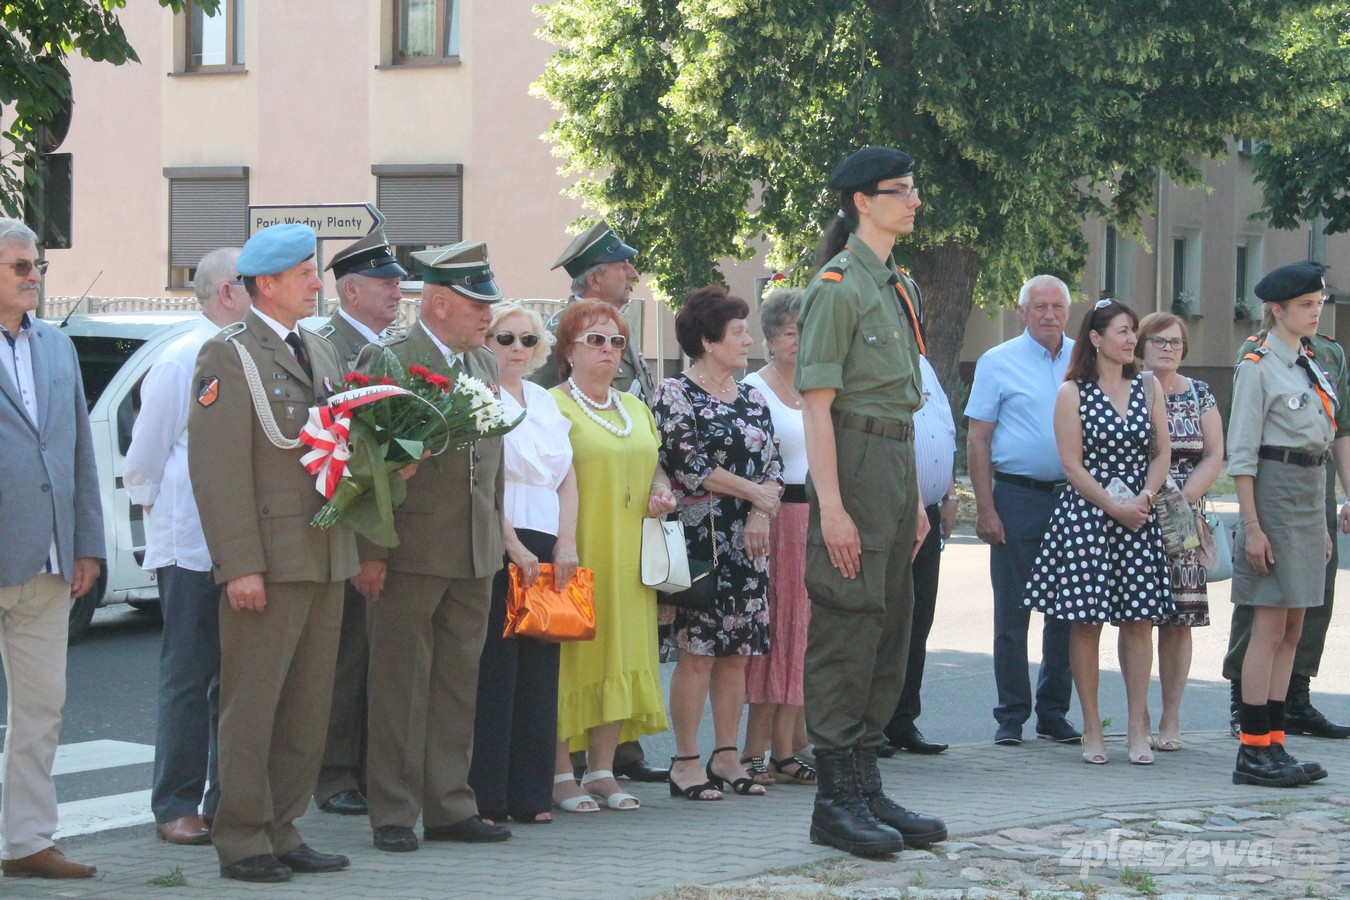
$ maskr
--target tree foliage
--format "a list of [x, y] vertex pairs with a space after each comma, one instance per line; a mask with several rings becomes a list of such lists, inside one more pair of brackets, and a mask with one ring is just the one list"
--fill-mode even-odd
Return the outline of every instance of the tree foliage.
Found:
[[1137, 235], [1140, 213], [1150, 206], [1159, 169], [1185, 184], [1198, 181], [1197, 156], [1222, 157], [1231, 135], [1252, 133], [1303, 102], [1279, 38], [1289, 17], [1312, 6], [1307, 0], [1052, 0], [561, 0], [540, 8], [544, 36], [559, 48], [535, 87], [559, 112], [549, 136], [577, 180], [574, 193], [633, 237], [658, 291], [671, 298], [720, 276], [719, 261], [751, 257], [755, 240], [767, 238], [771, 264], [786, 269], [796, 284], [808, 279], [811, 251], [835, 203], [823, 188], [828, 173], [847, 152], [872, 142], [899, 146], [914, 155], [923, 202], [914, 238], [897, 249], [926, 290], [931, 347], [939, 373], [948, 381], [974, 297], [1008, 303], [1023, 279], [1036, 272], [1052, 272], [1075, 284], [1085, 260], [1084, 216], [1098, 215]]
[[1256, 179], [1262, 188], [1266, 216], [1274, 227], [1293, 228], [1320, 215], [1325, 217], [1327, 234], [1350, 231], [1350, 2], [1322, 5], [1296, 20], [1285, 32], [1287, 53], [1292, 73], [1307, 84], [1314, 101], [1296, 110], [1289, 120], [1257, 135], [1263, 139], [1253, 160]]
[[[23, 164], [35, 152], [40, 129], [52, 126], [72, 106], [71, 83], [66, 61], [73, 52], [95, 61], [117, 65], [140, 61], [117, 20], [116, 12], [126, 6], [126, 0], [0, 0], [0, 102], [9, 123], [0, 146], [0, 206], [6, 215], [21, 216], [23, 207]], [[159, 0], [161, 6], [182, 11], [186, 0]], [[199, 6], [209, 13], [216, 9], [220, 0], [197, 0]]]

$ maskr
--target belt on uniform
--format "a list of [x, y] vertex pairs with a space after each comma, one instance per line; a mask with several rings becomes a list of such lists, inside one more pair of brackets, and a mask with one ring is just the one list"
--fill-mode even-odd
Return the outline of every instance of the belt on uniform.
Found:
[[787, 503], [807, 503], [805, 484], [785, 484], [783, 492], [780, 498], [780, 502]]
[[832, 419], [837, 426], [897, 440], [906, 441], [913, 439], [914, 429], [912, 423], [901, 423], [897, 421], [847, 413], [833, 412]]
[[1329, 453], [1312, 454], [1274, 446], [1262, 445], [1258, 451], [1258, 457], [1262, 459], [1282, 462], [1307, 468], [1315, 468], [1323, 465], [1329, 460]]
[[1024, 487], [1052, 494], [1057, 493], [1067, 485], [1067, 481], [1044, 481], [1020, 475], [995, 471], [993, 475], [994, 480]]

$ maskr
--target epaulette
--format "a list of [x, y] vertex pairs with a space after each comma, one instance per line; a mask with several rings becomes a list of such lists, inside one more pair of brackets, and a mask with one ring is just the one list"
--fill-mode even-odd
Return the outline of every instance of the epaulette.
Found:
[[241, 321], [231, 324], [223, 328], [218, 335], [223, 338], [229, 338], [245, 330], [247, 326], [245, 322]]
[[[326, 339], [327, 339], [327, 335], [320, 330], [312, 329], [302, 324], [297, 323], [297, 330], [302, 330], [312, 335]], [[327, 327], [332, 328], [331, 324]]]
[[1340, 347], [1339, 343], [1333, 336], [1325, 334], [1318, 332], [1317, 336], [1331, 343], [1336, 344]]
[[391, 347], [408, 339], [408, 334], [406, 330], [394, 330], [390, 329], [379, 337], [379, 343], [386, 347]]
[[1270, 348], [1266, 345], [1262, 344], [1242, 357], [1243, 360], [1247, 360], [1255, 362], [1261, 362], [1266, 355], [1270, 352]]
[[336, 332], [336, 326], [330, 322], [320, 328], [314, 331], [314, 333], [326, 339], [330, 337]]
[[402, 339], [407, 339], [407, 329], [402, 327], [394, 326], [390, 326], [383, 332], [383, 336], [391, 339], [395, 338]]
[[1259, 343], [1261, 339], [1260, 334], [1256, 333], [1257, 334], [1248, 335], [1244, 340], [1244, 342]]

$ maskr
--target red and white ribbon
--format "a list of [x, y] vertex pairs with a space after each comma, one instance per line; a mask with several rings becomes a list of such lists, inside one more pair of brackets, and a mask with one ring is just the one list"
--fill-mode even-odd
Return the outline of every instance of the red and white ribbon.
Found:
[[309, 473], [316, 476], [316, 489], [326, 498], [332, 499], [341, 478], [349, 474], [347, 464], [352, 452], [348, 440], [351, 421], [346, 406], [316, 406], [309, 410], [309, 419], [298, 436], [300, 441], [313, 448], [301, 458], [301, 462]]

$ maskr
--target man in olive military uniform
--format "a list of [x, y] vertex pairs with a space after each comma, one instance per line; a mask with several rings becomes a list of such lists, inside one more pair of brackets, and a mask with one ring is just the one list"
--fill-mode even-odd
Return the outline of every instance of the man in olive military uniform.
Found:
[[840, 197], [840, 210], [822, 238], [816, 264], [821, 267], [804, 297], [799, 324], [800, 341], [796, 385], [802, 396], [809, 469], [806, 491], [809, 505], [806, 584], [812, 605], [804, 672], [806, 722], [817, 760], [819, 784], [810, 830], [811, 839], [861, 856], [888, 853], [945, 840], [948, 830], [939, 818], [909, 812], [885, 796], [876, 757], [903, 687], [913, 610], [912, 557], [926, 536], [928, 520], [917, 488], [912, 416], [923, 402], [919, 355], [924, 352], [917, 287], [894, 263], [891, 254], [898, 235], [911, 233], [919, 200], [909, 155], [888, 147], [867, 147], [844, 159], [827, 184]]
[[[1350, 726], [1332, 722], [1310, 702], [1310, 679], [1317, 676], [1332, 616], [1338, 558], [1337, 541], [1332, 541], [1332, 557], [1327, 565], [1322, 605], [1306, 609], [1285, 707], [1285, 731], [1290, 734], [1341, 739], [1350, 738]], [[1327, 468], [1326, 511], [1328, 533], [1350, 532], [1350, 500], [1337, 515], [1335, 480], [1338, 473], [1344, 490], [1350, 493], [1350, 390], [1344, 349], [1332, 338], [1318, 333], [1309, 342], [1313, 357], [1337, 395], [1336, 430], [1331, 453], [1335, 466]], [[1230, 726], [1236, 736], [1241, 695], [1241, 671], [1252, 626], [1253, 610], [1248, 605], [1234, 605], [1227, 653], [1223, 665], [1223, 676], [1231, 682]], [[1278, 279], [1261, 290], [1274, 290], [1276, 294], [1257, 295], [1263, 301], [1278, 300], [1301, 293], [1301, 288], [1319, 289], [1326, 267], [1312, 260], [1290, 266], [1290, 279]], [[1265, 336], [1265, 332], [1248, 337], [1237, 354], [1239, 361], [1257, 349]]]
[[311, 408], [339, 388], [343, 372], [331, 344], [295, 323], [313, 312], [321, 282], [315, 264], [316, 234], [304, 224], [285, 224], [262, 229], [245, 244], [236, 265], [254, 305], [243, 320], [205, 343], [197, 359], [190, 423], [189, 470], [216, 582], [226, 587], [220, 609], [221, 672], [218, 746], [221, 793], [211, 835], [225, 877], [247, 881], [285, 881], [295, 872], [327, 872], [347, 867], [347, 857], [316, 852], [303, 842], [293, 823], [305, 810], [314, 789], [323, 751], [340, 625], [342, 584], [359, 569], [352, 531], [340, 523], [325, 531], [309, 524], [325, 500], [299, 460], [306, 448], [296, 440]]
[[[550, 269], [555, 270], [562, 267], [572, 279], [570, 302], [581, 299], [599, 299], [621, 310], [628, 302], [640, 275], [631, 262], [638, 252], [622, 240], [603, 220], [573, 239]], [[655, 380], [635, 341], [630, 339], [621, 357], [612, 380], [614, 389], [634, 394], [650, 407], [654, 401]], [[655, 783], [667, 781], [668, 769], [649, 765], [639, 741], [622, 742], [616, 747], [613, 764], [614, 775], [632, 780]], [[557, 365], [558, 348], [555, 343], [546, 362], [529, 377], [543, 387], [554, 387], [563, 381]], [[585, 752], [572, 753], [573, 765], [579, 770], [585, 766]], [[548, 330], [554, 333], [561, 314], [560, 310], [545, 323]]]
[[[357, 585], [370, 601], [368, 623], [370, 637], [368, 803], [376, 848], [403, 853], [419, 849], [413, 828], [421, 814], [425, 840], [479, 842], [507, 840], [511, 830], [479, 818], [474, 793], [468, 783], [480, 657], [486, 634], [492, 578], [504, 563], [502, 439], [490, 438], [422, 463], [407, 483], [407, 499], [394, 513], [399, 546], [387, 549], [361, 541], [362, 563]], [[418, 364], [453, 379], [461, 372], [491, 384], [497, 380], [496, 361], [484, 344], [494, 305], [502, 298], [490, 271], [485, 244], [466, 242], [415, 253], [424, 285], [418, 323], [403, 336], [367, 346], [358, 359], [359, 370], [371, 373]]]
[[[350, 581], [344, 588], [342, 625], [324, 757], [314, 798], [321, 811], [346, 815], [364, 815], [369, 811], [364, 793], [366, 744], [368, 648], [365, 599]], [[398, 284], [408, 274], [395, 258], [381, 228], [338, 252], [326, 268], [334, 273], [340, 307], [318, 331], [336, 350], [345, 372], [351, 371], [362, 348], [378, 339], [396, 320], [402, 295]]]

